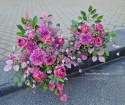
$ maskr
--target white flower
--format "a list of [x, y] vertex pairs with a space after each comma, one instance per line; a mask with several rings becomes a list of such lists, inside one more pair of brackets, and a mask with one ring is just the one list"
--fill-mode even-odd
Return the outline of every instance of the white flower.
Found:
[[66, 50], [63, 49], [60, 51], [64, 52]]
[[73, 42], [70, 42], [70, 45], [73, 45]]
[[82, 71], [82, 69], [79, 69], [80, 74]]
[[116, 53], [117, 56], [121, 55], [118, 53], [120, 52]]
[[113, 48], [114, 47], [117, 45], [113, 44]]
[[73, 57], [73, 59], [76, 59], [76, 57]]
[[74, 66], [77, 66], [75, 63]]
[[80, 64], [82, 62], [81, 58], [78, 58], [77, 60]]
[[78, 54], [81, 54], [80, 50], [79, 52], [78, 50]]
[[27, 86], [31, 85], [29, 84], [31, 83], [27, 82]]
[[48, 70], [47, 73], [50, 74], [53, 72], [50, 70]]
[[67, 54], [68, 53], [68, 49], [66, 49]]
[[120, 48], [120, 46], [116, 45], [116, 48]]
[[76, 49], [79, 50], [79, 48]]
[[66, 78], [65, 76], [64, 80], [68, 80], [67, 76]]
[[62, 62], [63, 63], [66, 61], [63, 59]]
[[36, 88], [35, 84], [33, 84], [32, 88]]

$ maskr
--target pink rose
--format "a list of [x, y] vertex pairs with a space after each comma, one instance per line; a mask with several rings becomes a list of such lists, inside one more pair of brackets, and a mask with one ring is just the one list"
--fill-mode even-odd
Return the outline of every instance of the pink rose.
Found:
[[103, 30], [103, 25], [100, 23], [95, 25], [96, 30], [101, 31]]
[[38, 72], [40, 69], [39, 67], [34, 67], [36, 68], [31, 68], [29, 72], [33, 74]]
[[35, 39], [33, 38], [37, 35], [33, 32], [30, 32], [28, 35], [28, 39], [30, 40]]
[[97, 38], [93, 39], [93, 44], [97, 47], [101, 46], [102, 44], [102, 39], [99, 37], [95, 37]]
[[73, 56], [71, 52], [68, 52], [67, 56], [69, 57]]
[[63, 94], [62, 92], [58, 90], [57, 93], [58, 97], [59, 96]]
[[59, 78], [64, 78], [66, 74], [66, 71], [64, 67], [62, 66], [56, 66], [55, 71], [54, 69], [54, 74]]
[[61, 46], [63, 46], [64, 42], [65, 44], [64, 38], [60, 38], [56, 37], [56, 39], [57, 43]]
[[55, 87], [54, 83], [53, 85], [49, 85], [49, 89], [52, 91], [54, 91]]
[[82, 60], [86, 60], [87, 59], [87, 55], [81, 55]]
[[45, 77], [44, 72], [39, 71], [35, 73], [34, 72], [33, 76], [36, 81], [39, 82], [43, 80], [44, 80]]
[[67, 101], [67, 96], [68, 95], [64, 94], [60, 97], [60, 101], [64, 102]]
[[83, 31], [81, 32], [85, 34], [86, 33], [89, 31], [89, 26], [87, 25], [82, 25], [80, 28], [81, 31]]
[[56, 83], [57, 90], [61, 91], [62, 89], [63, 91], [63, 84], [59, 83], [57, 85]]
[[43, 43], [46, 44], [50, 45], [52, 42], [52, 37], [48, 35], [47, 35], [43, 37], [42, 40]]
[[47, 66], [49, 66], [53, 64], [56, 60], [56, 56], [55, 55], [51, 55], [46, 58], [48, 59], [45, 59], [45, 62]]
[[80, 41], [76, 41], [74, 45], [75, 48], [79, 48], [81, 46], [81, 42]]
[[26, 47], [27, 43], [27, 38], [21, 37], [17, 39], [17, 46], [22, 48]]

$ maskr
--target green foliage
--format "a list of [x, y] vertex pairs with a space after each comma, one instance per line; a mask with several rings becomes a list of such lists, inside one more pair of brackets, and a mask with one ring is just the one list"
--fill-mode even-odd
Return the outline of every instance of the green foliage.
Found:
[[38, 19], [36, 15], [33, 19], [33, 27], [35, 27], [37, 25], [38, 21]]
[[59, 23], [55, 26], [60, 27], [60, 24]]
[[53, 92], [54, 92], [55, 95], [57, 95], [57, 88], [55, 88]]
[[17, 25], [17, 28], [20, 29], [21, 32], [24, 33], [25, 33], [25, 31], [21, 25]]
[[80, 16], [78, 16], [78, 20], [82, 20], [82, 17]]
[[92, 11], [92, 7], [91, 4], [88, 10], [90, 13]]
[[40, 37], [40, 34], [37, 32], [35, 32], [36, 36], [39, 37]]
[[19, 32], [15, 33], [19, 36], [23, 36], [25, 34], [21, 32]]
[[100, 15], [97, 19], [97, 20], [101, 20], [103, 18], [103, 14], [101, 17]]
[[107, 48], [107, 44], [104, 44], [104, 48]]
[[25, 20], [26, 19], [22, 17], [21, 20], [21, 22], [25, 25], [26, 24]]
[[109, 52], [106, 52], [106, 56], [109, 56]]
[[64, 83], [65, 82], [64, 79], [61, 78], [57, 80], [61, 81], [60, 82]]
[[30, 25], [30, 26], [34, 27], [33, 22], [32, 20], [28, 20], [28, 21]]
[[19, 87], [23, 86], [22, 85], [22, 82], [18, 82], [17, 85]]
[[48, 21], [48, 25], [54, 24], [50, 21]]
[[93, 18], [97, 18], [98, 14], [96, 14], [91, 17]]
[[96, 9], [92, 10], [91, 14], [95, 14], [96, 13]]
[[101, 22], [101, 20], [96, 20], [95, 23], [97, 23], [97, 24]]
[[52, 16], [52, 14], [49, 14], [48, 17]]
[[14, 77], [13, 79], [13, 83], [17, 83], [19, 79], [17, 78], [19, 77]]
[[94, 50], [92, 53], [93, 56], [96, 56], [96, 52]]
[[38, 45], [43, 48], [44, 48], [48, 45], [41, 42], [38, 44]]
[[81, 14], [84, 16], [86, 16], [86, 13], [83, 11], [81, 11]]

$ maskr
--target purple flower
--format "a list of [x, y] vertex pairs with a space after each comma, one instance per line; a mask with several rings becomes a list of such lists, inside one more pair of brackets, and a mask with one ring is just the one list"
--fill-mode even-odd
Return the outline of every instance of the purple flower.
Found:
[[88, 34], [83, 34], [85, 35], [81, 34], [80, 36], [80, 40], [83, 45], [85, 45], [92, 44], [93, 38], [93, 37], [91, 33], [86, 33]]
[[26, 52], [29, 54], [31, 54], [33, 51], [34, 50], [39, 48], [39, 44], [38, 46], [37, 43], [35, 41], [31, 42], [33, 41], [29, 41], [26, 47]]
[[50, 55], [54, 53], [54, 48], [50, 47], [46, 47], [45, 50], [48, 55]]
[[52, 35], [52, 32], [48, 29], [50, 28], [46, 27], [40, 28], [42, 27], [38, 28], [36, 32], [38, 32], [40, 34], [41, 38], [42, 38], [47, 35]]
[[47, 66], [49, 66], [53, 64], [56, 60], [56, 56], [55, 55], [51, 55], [50, 57], [49, 55], [45, 62]]
[[30, 54], [30, 59], [31, 63], [37, 66], [40, 65], [38, 66], [42, 66], [44, 63], [45, 65], [44, 60], [45, 60], [47, 55], [44, 50], [35, 49], [31, 55]]

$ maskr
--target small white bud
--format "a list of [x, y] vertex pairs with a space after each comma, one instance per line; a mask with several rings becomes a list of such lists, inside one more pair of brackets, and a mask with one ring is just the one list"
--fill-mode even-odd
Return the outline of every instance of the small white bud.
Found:
[[82, 69], [79, 69], [80, 74], [82, 71]]
[[27, 85], [28, 86], [31, 84], [28, 82]]
[[73, 42], [70, 42], [70, 45], [73, 45]]
[[66, 78], [65, 76], [64, 80], [68, 80], [67, 76]]
[[115, 54], [117, 55], [118, 56], [119, 56], [119, 52]]
[[48, 70], [47, 73], [50, 74], [53, 72], [50, 70]]

